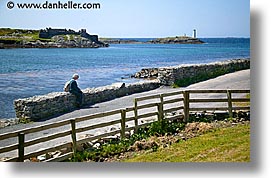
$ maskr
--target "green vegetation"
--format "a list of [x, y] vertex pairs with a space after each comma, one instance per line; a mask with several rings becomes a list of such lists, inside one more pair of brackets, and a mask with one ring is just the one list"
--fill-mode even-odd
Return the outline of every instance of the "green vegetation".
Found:
[[[79, 152], [71, 159], [69, 161], [77, 162], [88, 161], [101, 161], [105, 159], [103, 158], [107, 158], [124, 152], [129, 151], [130, 148], [136, 141], [146, 139], [153, 136], [172, 135], [177, 132], [184, 129], [185, 125], [184, 123], [180, 122], [173, 122], [165, 120], [161, 121], [163, 122], [154, 122], [147, 127], [143, 128], [139, 128], [137, 133], [132, 135], [130, 138], [122, 140], [113, 141], [106, 143], [102, 145], [98, 148], [91, 148], [86, 150], [82, 152]], [[158, 148], [156, 147], [153, 149], [155, 150]]]
[[200, 44], [204, 43], [204, 42], [196, 38], [185, 36], [177, 36], [173, 37], [169, 37], [161, 38], [157, 38], [149, 41], [152, 43], [169, 44]]
[[16, 30], [15, 29], [5, 28], [0, 28], [0, 36], [8, 35], [14, 33]]
[[106, 41], [119, 40], [119, 38], [107, 38], [101, 37], [100, 36], [99, 41]]
[[8, 43], [12, 43], [17, 44], [23, 41], [23, 40], [25, 41], [34, 42], [38, 40], [45, 42], [47, 41], [51, 41], [51, 39], [47, 39], [39, 38], [39, 30], [34, 30], [16, 29], [4, 28], [0, 28], [0, 36], [3, 36], [0, 39], [3, 43], [5, 41]]
[[195, 39], [193, 37], [185, 36], [177, 36], [173, 37], [168, 37], [160, 38], [156, 38], [156, 40], [165, 41], [167, 41], [172, 40], [170, 41], [179, 40], [184, 40]]
[[[250, 101], [248, 102], [233, 102], [233, 105], [236, 106], [243, 107], [250, 106]], [[246, 95], [246, 98], [250, 99], [250, 93]]]
[[6, 36], [4, 35], [10, 36], [23, 37], [38, 38], [39, 30], [32, 30], [18, 29], [2, 28], [0, 28], [0, 36]]
[[[112, 139], [107, 142], [103, 142], [97, 147], [90, 147], [90, 146], [83, 151], [79, 151], [75, 156], [67, 161], [74, 162], [96, 161], [94, 162], [111, 161], [140, 162], [250, 162], [250, 129], [249, 122], [238, 121], [238, 118], [227, 119], [227, 122], [221, 120], [219, 123], [209, 122], [214, 119], [201, 118], [197, 120], [194, 116], [193, 121], [194, 123], [187, 125], [181, 121], [170, 121], [164, 120], [161, 122], [153, 122], [147, 127], [139, 129], [137, 133], [123, 140], [117, 139]], [[231, 124], [234, 123], [239, 123], [239, 122], [244, 124]]]
[[26, 124], [34, 122], [30, 119], [22, 118], [19, 120], [19, 123]]
[[140, 154], [142, 155], [137, 155], [133, 158], [124, 160], [127, 162], [250, 162], [250, 125], [239, 125], [234, 127], [218, 129], [200, 136], [198, 137], [192, 138], [186, 141], [182, 141], [174, 144], [169, 147], [160, 149], [154, 152], [146, 153]]

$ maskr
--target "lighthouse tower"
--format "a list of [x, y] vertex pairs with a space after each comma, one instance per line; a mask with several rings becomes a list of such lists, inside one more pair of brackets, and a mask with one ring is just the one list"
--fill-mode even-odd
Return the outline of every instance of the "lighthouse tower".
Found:
[[195, 28], [193, 31], [193, 38], [196, 38], [197, 34], [195, 33], [197, 33]]

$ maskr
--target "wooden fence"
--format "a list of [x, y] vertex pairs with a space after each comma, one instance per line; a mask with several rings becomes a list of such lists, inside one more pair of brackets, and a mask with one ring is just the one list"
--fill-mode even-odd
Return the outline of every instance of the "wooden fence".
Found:
[[[15, 152], [16, 156], [8, 158], [4, 161], [15, 161], [22, 162], [27, 159], [29, 159], [51, 152], [64, 149], [69, 150], [65, 153], [55, 158], [46, 159], [45, 161], [48, 162], [54, 161], [56, 162], [68, 159], [76, 152], [78, 145], [110, 136], [119, 135], [121, 139], [125, 138], [125, 133], [132, 131], [137, 131], [138, 128], [146, 126], [157, 120], [167, 119], [172, 120], [177, 119], [181, 119], [185, 122], [188, 122], [190, 112], [207, 111], [224, 111], [228, 112], [231, 118], [233, 115], [233, 111], [240, 110], [250, 110], [250, 104], [235, 106], [234, 103], [249, 103], [250, 99], [245, 94], [250, 93], [250, 90], [187, 90], [175, 92], [159, 94], [135, 98], [133, 107], [94, 114], [43, 125], [11, 132], [0, 135], [0, 143], [5, 140], [9, 142], [13, 141], [14, 143], [0, 148], [0, 154], [11, 152]], [[115, 125], [119, 126], [117, 130], [112, 129], [106, 133], [102, 133], [85, 138], [78, 138], [77, 135], [90, 131], [114, 126]], [[54, 141], [56, 139], [62, 139], [61, 143], [59, 142], [47, 148], [43, 148], [46, 146], [39, 146], [42, 143], [48, 145], [50, 141]], [[51, 128], [56, 130], [50, 134], [43, 135], [36, 138], [36, 133], [47, 133]], [[35, 151], [30, 151], [26, 153], [26, 148], [37, 145], [41, 149], [35, 149]], [[94, 120], [107, 117], [113, 118], [105, 122], [100, 123]], [[212, 106], [211, 103], [220, 103], [220, 106]], [[83, 126], [77, 126], [78, 123], [84, 123]], [[65, 137], [69, 137], [66, 142], [65, 141]], [[29, 135], [33, 136], [27, 139]], [[147, 118], [148, 122], [144, 122]], [[199, 103], [203, 106], [198, 105]]]

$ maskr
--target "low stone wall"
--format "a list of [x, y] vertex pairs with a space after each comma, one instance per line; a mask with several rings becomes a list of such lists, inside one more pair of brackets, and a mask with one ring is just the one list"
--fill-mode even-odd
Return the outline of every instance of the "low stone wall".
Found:
[[240, 70], [249, 69], [250, 67], [250, 60], [248, 59], [231, 59], [233, 60], [203, 64], [193, 64], [183, 65], [171, 67], [163, 67], [158, 69], [158, 79], [162, 85], [170, 85], [187, 86], [193, 83], [194, 83], [209, 79], [222, 75]]
[[143, 69], [142, 69], [138, 72], [131, 76], [133, 78], [140, 78], [145, 79], [149, 78], [149, 79], [153, 78], [157, 78], [158, 76], [158, 68], [145, 68]]
[[[74, 95], [66, 92], [54, 92], [46, 95], [42, 95], [30, 97], [31, 98], [18, 99], [14, 101], [14, 106], [17, 118], [22, 119], [26, 119], [37, 120], [47, 118], [64, 113], [71, 111], [76, 109], [75, 104], [76, 99]], [[107, 86], [95, 88], [88, 88], [83, 90], [84, 97], [83, 100], [84, 105], [89, 105], [110, 100], [135, 93], [147, 91], [158, 88], [160, 86], [159, 81], [155, 80], [153, 81], [147, 81], [130, 84], [127, 85], [119, 83]]]
[[[236, 59], [227, 61], [204, 64], [183, 65], [172, 67], [163, 67], [156, 69], [148, 70], [144, 69], [144, 73], [150, 77], [152, 75], [157, 76], [157, 80], [149, 80], [142, 82], [124, 85], [118, 84], [95, 88], [88, 88], [83, 90], [84, 96], [84, 105], [90, 105], [110, 100], [135, 93], [147, 91], [158, 88], [161, 85], [171, 85], [186, 86], [198, 82], [236, 71], [250, 68], [250, 59]], [[20, 99], [14, 101], [14, 106], [17, 118], [22, 119], [26, 119], [37, 120], [68, 112], [75, 109], [75, 103], [76, 99], [74, 95], [64, 92], [54, 92], [49, 94]]]

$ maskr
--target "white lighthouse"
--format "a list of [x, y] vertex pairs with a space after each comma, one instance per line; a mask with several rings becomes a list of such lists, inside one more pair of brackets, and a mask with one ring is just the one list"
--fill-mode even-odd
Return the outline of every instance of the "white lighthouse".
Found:
[[193, 31], [193, 38], [196, 38], [197, 34], [195, 33], [197, 33], [195, 28]]

